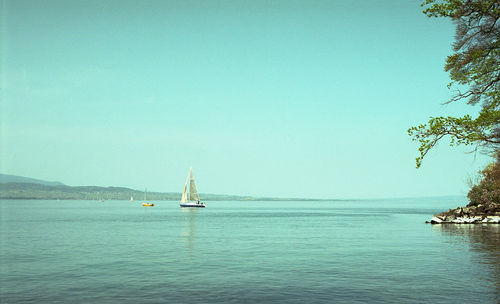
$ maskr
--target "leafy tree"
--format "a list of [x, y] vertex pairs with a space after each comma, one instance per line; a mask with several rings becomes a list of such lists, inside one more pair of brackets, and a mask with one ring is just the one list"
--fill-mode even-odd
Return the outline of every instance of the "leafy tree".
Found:
[[420, 156], [416, 158], [417, 168], [421, 166], [422, 161], [426, 154], [444, 137], [451, 137], [451, 146], [458, 145], [466, 145], [475, 146], [474, 150], [481, 148], [494, 151], [498, 151], [500, 147], [500, 24], [500, 0], [427, 0], [422, 3], [424, 9], [423, 13], [430, 17], [441, 17], [450, 18], [456, 24], [456, 35], [453, 47], [454, 53], [447, 57], [445, 67], [451, 78], [448, 88], [454, 88], [455, 93], [447, 103], [462, 101], [472, 105], [477, 105], [481, 107], [477, 117], [466, 115], [462, 117], [431, 117], [427, 123], [412, 127], [408, 131], [409, 135], [416, 141], [420, 143], [419, 150]]
[[496, 158], [496, 162], [488, 165], [485, 169], [481, 171], [482, 180], [478, 184], [473, 186], [469, 192], [468, 197], [471, 203], [470, 205], [481, 205], [479, 204], [488, 205], [494, 203], [500, 203], [500, 153], [497, 153]]

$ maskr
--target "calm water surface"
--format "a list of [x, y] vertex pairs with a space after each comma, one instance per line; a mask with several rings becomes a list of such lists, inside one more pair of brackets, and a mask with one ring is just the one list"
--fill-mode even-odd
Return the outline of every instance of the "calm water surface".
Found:
[[465, 200], [456, 198], [358, 201], [306, 202], [208, 202], [205, 210], [181, 210], [176, 202], [158, 201], [152, 209], [125, 201], [46, 201], [0, 200], [0, 303], [263, 303], [411, 303], [433, 302], [442, 303], [500, 303], [500, 225], [458, 225], [436, 226], [424, 224], [433, 214], [459, 205]]

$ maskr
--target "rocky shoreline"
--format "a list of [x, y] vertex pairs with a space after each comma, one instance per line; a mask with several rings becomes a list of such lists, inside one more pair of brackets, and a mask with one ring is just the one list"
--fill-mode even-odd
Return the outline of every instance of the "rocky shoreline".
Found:
[[449, 223], [456, 224], [488, 224], [492, 223], [496, 224], [500, 224], [500, 203], [479, 204], [477, 205], [472, 203], [464, 207], [459, 207], [434, 215], [430, 221], [426, 221], [426, 223], [437, 224], [445, 224]]

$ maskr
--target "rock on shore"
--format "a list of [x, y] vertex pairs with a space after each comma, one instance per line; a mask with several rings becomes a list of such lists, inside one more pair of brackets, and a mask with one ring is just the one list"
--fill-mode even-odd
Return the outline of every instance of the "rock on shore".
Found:
[[[500, 203], [492, 203], [481, 205], [483, 204], [476, 205], [471, 203], [465, 207], [458, 207], [454, 209], [450, 209], [446, 211], [439, 214], [435, 214], [430, 221], [431, 224], [443, 224], [447, 223], [462, 224], [489, 223], [493, 223], [500, 224]], [[429, 224], [429, 221], [425, 222]]]

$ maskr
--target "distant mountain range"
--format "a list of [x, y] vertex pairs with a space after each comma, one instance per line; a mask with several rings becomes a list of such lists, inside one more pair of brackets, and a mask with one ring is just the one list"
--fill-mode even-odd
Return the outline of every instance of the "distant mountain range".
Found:
[[[13, 175], [0, 174], [0, 199], [44, 199], [48, 200], [57, 199], [80, 200], [128, 200], [132, 197], [136, 200], [142, 200], [145, 192], [123, 187], [76, 186], [69, 186], [59, 182], [46, 181], [37, 179]], [[314, 200], [312, 199], [280, 198], [258, 197], [229, 195], [209, 194], [199, 193], [204, 201], [263, 201], [304, 200]], [[181, 192], [147, 192], [147, 200], [180, 200]]]
[[45, 185], [50, 186], [63, 186], [64, 184], [60, 182], [54, 181], [48, 181], [37, 179], [20, 176], [4, 174], [0, 174], [0, 183], [28, 183]]

